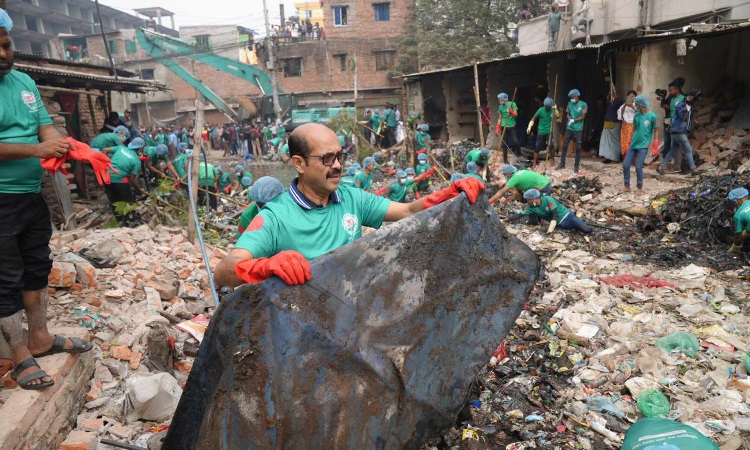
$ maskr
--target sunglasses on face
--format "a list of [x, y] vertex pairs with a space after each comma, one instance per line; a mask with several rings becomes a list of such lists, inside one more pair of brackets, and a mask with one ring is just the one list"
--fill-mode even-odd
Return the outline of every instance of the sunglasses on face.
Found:
[[339, 163], [343, 165], [346, 155], [343, 151], [333, 153], [333, 152], [326, 153], [322, 155], [308, 155], [308, 157], [320, 158], [321, 162], [325, 166], [332, 166], [337, 159]]

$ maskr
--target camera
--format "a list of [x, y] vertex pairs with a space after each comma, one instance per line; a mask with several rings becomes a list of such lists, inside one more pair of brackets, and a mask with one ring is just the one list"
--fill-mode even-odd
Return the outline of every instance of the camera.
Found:
[[657, 100], [661, 102], [662, 101], [668, 96], [668, 91], [665, 89], [656, 89], [654, 93], [655, 93]]
[[691, 102], [699, 101], [702, 100], [703, 96], [702, 90], [703, 89], [697, 88], [690, 91], [690, 92], [686, 94], [686, 98], [689, 97], [692, 99]]

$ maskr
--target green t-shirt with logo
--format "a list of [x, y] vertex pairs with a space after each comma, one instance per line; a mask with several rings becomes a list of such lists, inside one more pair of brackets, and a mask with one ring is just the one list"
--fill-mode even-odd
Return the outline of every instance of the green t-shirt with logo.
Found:
[[505, 187], [518, 189], [524, 192], [531, 189], [542, 189], [547, 186], [550, 182], [548, 178], [532, 170], [525, 169], [515, 172], [505, 185]]
[[246, 208], [243, 212], [240, 219], [240, 223], [238, 227], [238, 231], [237, 235], [238, 239], [247, 228], [250, 223], [260, 211], [260, 208], [258, 207], [257, 203], [253, 201]]
[[510, 128], [515, 127], [516, 123], [516, 118], [510, 114], [509, 110], [513, 109], [517, 114], [518, 110], [516, 103], [511, 101], [508, 101], [503, 104], [499, 105], [498, 114], [502, 117], [502, 121], [501, 126], [503, 127]]
[[528, 206], [526, 210], [521, 213], [525, 215], [535, 214], [548, 221], [555, 220], [559, 222], [563, 220], [570, 212], [566, 207], [550, 196], [542, 196], [540, 205], [536, 206]]
[[93, 138], [90, 143], [90, 148], [96, 148], [102, 150], [106, 148], [113, 148], [122, 145], [123, 141], [122, 137], [116, 133], [102, 133]]
[[347, 185], [340, 184], [337, 191], [342, 200], [338, 203], [331, 201], [324, 207], [303, 208], [292, 197], [292, 190], [281, 195], [265, 206], [254, 220], [262, 222], [256, 230], [244, 232], [234, 247], [248, 250], [254, 258], [269, 257], [286, 250], [294, 250], [300, 252], [310, 261], [337, 248], [352, 242], [362, 236], [362, 226], [376, 228], [380, 227], [390, 204], [388, 200]]
[[542, 105], [537, 111], [534, 116], [534, 118], [539, 118], [538, 127], [538, 135], [549, 135], [551, 131], [551, 126], [552, 122], [553, 112], [552, 108], [548, 109]]
[[430, 135], [427, 133], [422, 131], [418, 131], [416, 134], [416, 150], [419, 151], [425, 149], [427, 145], [430, 141]]
[[489, 155], [486, 157], [482, 155], [480, 149], [476, 149], [468, 152], [465, 158], [465, 162], [474, 162], [480, 165], [484, 166]]
[[397, 202], [403, 202], [410, 191], [416, 192], [416, 183], [406, 183], [402, 184], [397, 181], [388, 186], [386, 191], [386, 195], [389, 200]]
[[630, 147], [633, 149], [640, 149], [647, 148], [651, 145], [654, 130], [658, 128], [658, 117], [654, 112], [649, 110], [644, 114], [639, 111], [635, 114], [633, 122], [634, 128], [634, 132]]
[[168, 162], [169, 160], [167, 154], [161, 155], [157, 155], [155, 146], [144, 147], [143, 155], [148, 157], [153, 165], [158, 168], [158, 164], [161, 162]]
[[215, 168], [213, 165], [201, 162], [199, 165], [200, 170], [199, 173], [199, 182], [200, 186], [204, 186], [207, 184], [210, 186], [215, 186], [216, 173]]
[[177, 172], [178, 177], [181, 178], [187, 174], [187, 166], [188, 156], [185, 154], [180, 154], [171, 161]]
[[[587, 113], [587, 103], [579, 99], [577, 102], [569, 101], [567, 108], [567, 112], [570, 119], [576, 119], [580, 118]], [[584, 124], [585, 120], [580, 120], [568, 126], [567, 125], [567, 129], [573, 131], [582, 131]]]
[[733, 217], [735, 226], [735, 233], [740, 233], [746, 231], [750, 232], [750, 200], [746, 201], [738, 208]]
[[[431, 169], [431, 165], [429, 163], [425, 162], [423, 163], [419, 163], [417, 164], [415, 169], [416, 175], [420, 175], [426, 172]], [[418, 183], [418, 187], [421, 188], [425, 188], [429, 186], [429, 179], [428, 179]]]
[[[112, 183], [124, 183], [124, 177], [137, 176], [141, 166], [141, 162], [137, 154], [132, 150], [125, 146], [119, 146], [114, 149], [111, 159], [113, 169], [110, 170], [111, 180]], [[120, 173], [115, 173], [114, 169], [115, 169]]]
[[373, 178], [374, 178], [375, 170], [371, 170], [369, 177], [364, 171], [359, 171], [355, 177], [355, 186], [366, 191], [370, 190]]
[[[43, 104], [38, 90], [33, 80], [27, 75], [12, 69], [8, 74], [0, 80], [0, 138], [0, 142], [11, 144], [39, 144], [38, 132], [40, 127], [53, 124]], [[32, 157], [23, 159], [4, 161], [0, 161], [0, 193], [39, 193], [41, 189], [41, 184], [43, 172], [39, 158]]]
[[219, 188], [220, 190], [224, 190], [224, 189], [232, 184], [231, 175], [228, 173], [222, 173], [219, 178], [218, 183]]

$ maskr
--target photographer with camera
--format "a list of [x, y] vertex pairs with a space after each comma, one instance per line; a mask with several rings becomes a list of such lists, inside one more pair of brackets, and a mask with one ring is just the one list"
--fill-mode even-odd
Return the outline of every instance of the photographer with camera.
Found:
[[690, 176], [693, 177], [700, 174], [694, 161], [692, 147], [688, 139], [688, 135], [692, 128], [693, 122], [692, 115], [694, 102], [702, 97], [702, 91], [699, 89], [695, 89], [682, 99], [675, 104], [674, 111], [671, 123], [671, 146], [662, 163], [657, 168], [657, 172], [661, 175], [665, 174], [665, 167], [677, 151], [682, 150], [689, 165], [691, 171]]
[[[661, 107], [665, 110], [664, 129], [664, 146], [661, 153], [663, 156], [667, 154], [671, 148], [671, 127], [674, 120], [675, 107], [677, 103], [684, 100], [684, 96], [682, 89], [685, 83], [685, 79], [681, 77], [677, 77], [669, 84], [667, 90], [656, 90], [657, 99], [661, 101]], [[679, 149], [674, 155], [674, 170], [668, 172], [673, 173], [678, 173], [681, 171], [682, 159], [682, 149]]]

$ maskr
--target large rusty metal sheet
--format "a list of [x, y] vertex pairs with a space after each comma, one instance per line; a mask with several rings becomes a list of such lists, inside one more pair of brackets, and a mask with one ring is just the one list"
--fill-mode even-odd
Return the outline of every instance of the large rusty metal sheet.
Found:
[[239, 288], [220, 305], [209, 326], [167, 436], [164, 449], [373, 449], [418, 448], [427, 434], [450, 427], [465, 402], [470, 385], [496, 345], [505, 337], [521, 310], [539, 273], [539, 260], [532, 250], [504, 230], [484, 195], [472, 206], [463, 196], [383, 228], [312, 262], [312, 280], [303, 286], [289, 287], [277, 279]]

